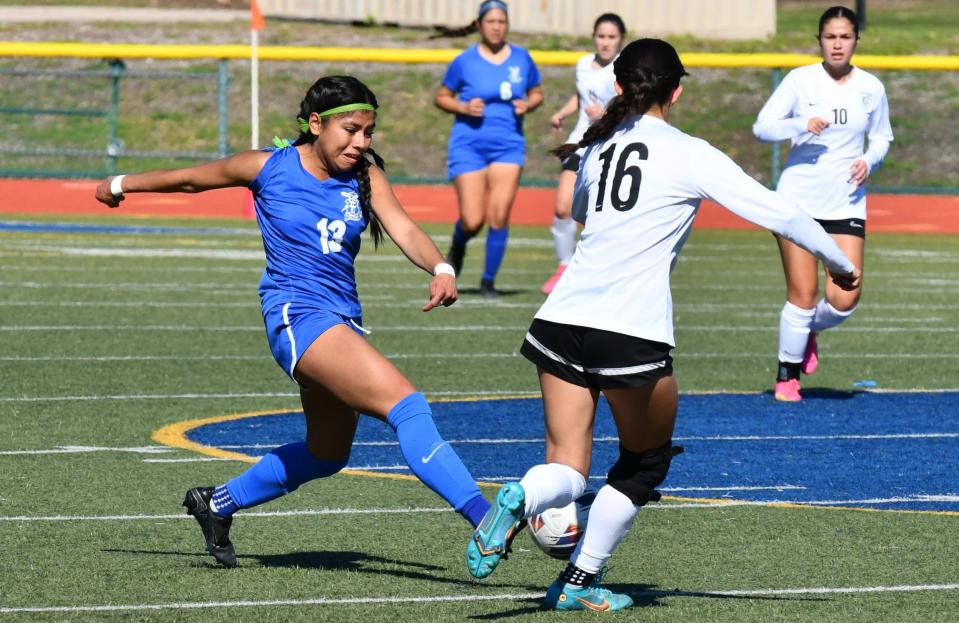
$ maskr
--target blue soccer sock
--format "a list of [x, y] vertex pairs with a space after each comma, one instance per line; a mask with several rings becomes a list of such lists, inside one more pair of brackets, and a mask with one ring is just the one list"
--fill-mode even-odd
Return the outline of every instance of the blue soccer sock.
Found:
[[452, 244], [457, 247], [465, 248], [468, 241], [475, 236], [475, 233], [468, 233], [463, 229], [461, 221], [457, 220], [455, 223], [452, 238]]
[[459, 457], [449, 444], [441, 438], [434, 424], [430, 407], [424, 396], [415, 391], [393, 406], [387, 417], [389, 423], [396, 433], [402, 454], [410, 468], [419, 479], [432, 490], [446, 500], [452, 507], [476, 526], [489, 507], [489, 503], [483, 497], [475, 481]]
[[[315, 458], [310, 452], [305, 442], [297, 442], [275, 448], [244, 472], [216, 489], [214, 496], [216, 506], [215, 513], [221, 516], [228, 516], [240, 508], [249, 508], [271, 500], [293, 491], [306, 482], [335, 474], [345, 467], [347, 461], [328, 461]], [[225, 489], [226, 497], [220, 489]]]
[[484, 271], [482, 277], [482, 281], [494, 281], [505, 254], [509, 232], [509, 228], [505, 227], [501, 229], [490, 227], [487, 232], [486, 247], [486, 254], [484, 267]]

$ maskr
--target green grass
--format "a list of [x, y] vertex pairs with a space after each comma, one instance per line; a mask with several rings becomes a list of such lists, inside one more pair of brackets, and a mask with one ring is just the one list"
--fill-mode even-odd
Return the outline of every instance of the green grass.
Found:
[[[0, 360], [0, 451], [41, 450], [70, 445], [125, 448], [152, 445], [151, 432], [173, 422], [250, 411], [298, 409], [292, 386], [268, 355], [256, 296], [260, 243], [249, 223], [192, 221], [187, 224], [249, 228], [249, 232], [224, 237], [188, 233], [164, 236], [0, 232], [2, 356]], [[0, 614], [0, 620], [287, 621], [555, 620], [532, 599], [404, 604], [391, 599], [540, 593], [560, 567], [526, 545], [487, 582], [469, 582], [463, 563], [465, 525], [453, 514], [441, 514], [240, 517], [233, 528], [242, 567], [230, 572], [212, 568], [191, 519], [0, 521], [0, 608], [386, 597], [382, 604], [306, 605], [101, 613]], [[729, 597], [711, 591], [956, 583], [959, 552], [954, 515], [744, 507], [643, 512], [616, 556], [609, 580], [616, 589], [653, 592], [630, 617], [651, 621], [955, 621], [959, 615], [955, 591]], [[821, 337], [823, 363], [815, 384], [845, 390], [857, 379], [871, 378], [883, 389], [956, 389], [955, 327], [959, 325], [957, 272], [959, 236], [869, 234], [864, 301], [847, 325]], [[771, 236], [757, 232], [696, 231], [674, 273], [677, 336], [676, 373], [682, 391], [765, 391], [771, 385], [782, 278]], [[475, 293], [482, 248], [474, 242], [461, 283], [462, 301], [453, 308], [422, 314], [427, 279], [390, 247], [360, 254], [358, 276], [372, 343], [384, 353], [514, 353], [541, 298], [538, 288], [554, 265], [546, 229], [515, 227], [501, 278], [502, 304], [487, 304]], [[190, 485], [225, 481], [244, 467], [239, 462], [145, 463], [141, 454], [121, 452], [29, 456], [0, 454], [0, 516], [178, 515], [182, 492]], [[453, 359], [437, 357], [394, 361], [425, 393], [498, 391], [536, 393], [533, 367], [520, 357]], [[416, 482], [344, 475], [313, 483], [262, 508], [267, 511], [337, 508], [441, 508], [443, 503]], [[153, 257], [133, 253], [159, 249], [184, 253], [217, 250], [249, 254], [248, 260]], [[475, 324], [512, 327], [501, 331], [429, 332], [431, 326]], [[165, 360], [73, 360], [56, 358], [161, 354]], [[178, 224], [174, 222], [122, 218], [72, 220], [83, 222]], [[194, 326], [182, 332], [147, 330], [146, 326]], [[443, 247], [449, 227], [429, 226]], [[240, 393], [278, 393], [276, 397], [208, 396]], [[424, 331], [389, 331], [398, 324], [422, 327]], [[192, 458], [194, 454], [179, 450], [163, 457]]]

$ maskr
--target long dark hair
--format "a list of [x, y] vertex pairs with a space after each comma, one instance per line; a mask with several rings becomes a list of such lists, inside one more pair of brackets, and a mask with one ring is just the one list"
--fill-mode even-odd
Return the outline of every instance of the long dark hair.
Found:
[[[309, 120], [311, 113], [320, 113], [346, 104], [364, 103], [372, 105], [375, 109], [379, 107], [374, 93], [360, 81], [352, 76], [326, 76], [318, 80], [310, 87], [301, 103], [298, 120]], [[371, 209], [372, 198], [369, 170], [370, 162], [365, 156], [356, 163], [354, 170], [356, 174], [360, 191], [360, 200], [363, 217], [367, 221], [374, 244], [374, 248], [378, 247], [383, 237], [382, 228], [375, 214]], [[295, 144], [314, 143], [317, 137], [308, 130], [302, 130]], [[365, 153], [372, 157], [376, 166], [385, 171], [385, 162], [371, 147]], [[346, 112], [319, 118], [324, 125], [332, 118], [350, 113]]]
[[859, 22], [856, 13], [851, 9], [841, 6], [833, 6], [826, 10], [821, 16], [819, 22], [817, 38], [821, 37], [823, 29], [828, 22], [833, 19], [846, 19], [852, 24], [856, 38], [859, 39]]
[[624, 22], [618, 14], [612, 13], [605, 13], [597, 17], [594, 23], [593, 30], [594, 35], [600, 25], [604, 23], [611, 23], [618, 29], [621, 36], [625, 37], [627, 30]]
[[442, 25], [436, 25], [432, 27], [437, 31], [428, 37], [429, 39], [446, 38], [453, 38], [460, 37], [472, 34], [478, 31], [480, 22], [486, 13], [493, 9], [499, 9], [506, 12], [508, 20], [508, 8], [505, 2], [500, 0], [484, 0], [480, 5], [478, 11], [478, 17], [466, 26], [453, 28]]
[[568, 143], [551, 151], [563, 160], [580, 148], [608, 138], [619, 124], [633, 116], [644, 114], [654, 105], [663, 105], [667, 102], [683, 76], [688, 75], [675, 49], [667, 41], [645, 38], [631, 42], [624, 48], [614, 63], [614, 75], [623, 92], [610, 101], [603, 116], [589, 127], [579, 143]]

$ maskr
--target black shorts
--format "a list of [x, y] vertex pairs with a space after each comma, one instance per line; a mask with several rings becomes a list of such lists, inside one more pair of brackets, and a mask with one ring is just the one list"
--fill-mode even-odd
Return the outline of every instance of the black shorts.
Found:
[[520, 350], [521, 354], [545, 371], [573, 384], [594, 389], [625, 389], [642, 387], [659, 378], [672, 375], [672, 359], [669, 353], [672, 347], [667, 344], [613, 332], [534, 319]]
[[581, 159], [580, 155], [575, 152], [561, 160], [561, 171], [567, 171], [578, 172]]
[[849, 218], [851, 219], [829, 220], [815, 219], [828, 234], [846, 235], [850, 235], [859, 237], [865, 239], [866, 235], [866, 223], [864, 219]]

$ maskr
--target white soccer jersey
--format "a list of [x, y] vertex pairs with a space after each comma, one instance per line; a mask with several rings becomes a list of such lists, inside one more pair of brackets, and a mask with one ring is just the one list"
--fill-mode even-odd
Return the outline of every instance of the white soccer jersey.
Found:
[[[776, 190], [794, 201], [805, 213], [818, 219], [835, 220], [851, 218], [866, 219], [865, 187], [850, 181], [850, 166], [857, 159], [864, 159], [871, 172], [883, 159], [893, 138], [889, 117], [888, 103], [883, 85], [874, 75], [854, 67], [848, 80], [840, 85], [828, 74], [821, 63], [796, 68], [786, 76], [759, 113], [753, 129], [756, 138], [769, 142], [791, 139], [792, 148]], [[807, 131], [807, 124], [814, 116], [825, 120], [831, 124], [817, 136]], [[868, 135], [869, 149], [864, 153], [864, 139]]]
[[595, 54], [588, 54], [579, 59], [576, 66], [576, 87], [579, 103], [577, 122], [567, 139], [566, 143], [575, 143], [581, 140], [586, 131], [592, 122], [584, 109], [594, 100], [605, 107], [616, 94], [614, 86], [615, 78], [612, 62], [601, 68], [594, 68], [592, 64], [595, 58]]
[[853, 266], [823, 229], [789, 202], [749, 177], [728, 157], [704, 141], [687, 135], [652, 116], [641, 116], [621, 125], [609, 139], [589, 146], [581, 164], [573, 199], [573, 215], [586, 225], [571, 262], [548, 299], [536, 314], [536, 318], [565, 324], [596, 328], [674, 345], [669, 275], [689, 234], [701, 198], [711, 198], [746, 219], [774, 231], [804, 247], [822, 259], [830, 269], [840, 273], [851, 273]]

